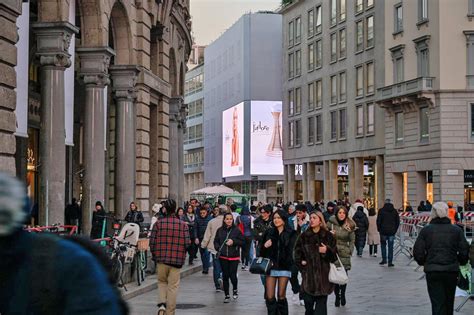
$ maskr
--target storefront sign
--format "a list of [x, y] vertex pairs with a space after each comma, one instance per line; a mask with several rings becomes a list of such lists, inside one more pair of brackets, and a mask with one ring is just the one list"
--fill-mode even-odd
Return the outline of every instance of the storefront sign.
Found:
[[447, 175], [457, 175], [459, 174], [458, 170], [447, 170]]
[[464, 170], [464, 182], [466, 183], [470, 183], [474, 182], [474, 170]]

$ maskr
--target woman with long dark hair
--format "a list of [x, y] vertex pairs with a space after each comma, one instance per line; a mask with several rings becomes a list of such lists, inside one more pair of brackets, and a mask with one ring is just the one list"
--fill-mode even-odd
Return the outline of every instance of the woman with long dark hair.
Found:
[[[355, 223], [349, 218], [347, 209], [343, 206], [339, 206], [334, 216], [331, 217], [328, 225], [336, 240], [338, 255], [347, 273], [351, 268], [351, 257], [355, 244]], [[346, 305], [346, 298], [345, 294], [347, 285], [335, 285], [335, 293], [336, 297], [335, 302], [335, 306], [337, 307]]]
[[225, 296], [224, 303], [230, 303], [229, 282], [229, 278], [232, 283], [233, 289], [233, 298], [235, 301], [238, 297], [238, 286], [237, 271], [240, 258], [240, 250], [245, 241], [242, 233], [238, 227], [234, 224], [234, 220], [231, 213], [226, 213], [223, 219], [223, 225], [217, 230], [214, 242], [214, 247], [217, 252], [217, 256], [219, 259], [223, 276], [223, 283]]
[[187, 213], [183, 215], [183, 220], [188, 226], [191, 243], [187, 249], [187, 250], [189, 257], [189, 265], [193, 265], [193, 260], [196, 259], [197, 251], [197, 246], [194, 241], [195, 237], [195, 216], [194, 209], [192, 205], [188, 205], [187, 209]]
[[[291, 269], [294, 264], [293, 257], [293, 251], [296, 240], [297, 234], [287, 223], [287, 215], [285, 211], [281, 210], [277, 210], [272, 215], [273, 226], [266, 231], [260, 244], [260, 255], [271, 260], [273, 264], [270, 274], [266, 276], [265, 285], [266, 299], [266, 303], [268, 314], [278, 314], [283, 315], [288, 314], [288, 303], [286, 297], [287, 284], [291, 276]], [[275, 292], [278, 287], [278, 300], [277, 302]]]
[[302, 274], [302, 283], [301, 287], [306, 311], [305, 315], [327, 315], [327, 297], [334, 291], [334, 286], [329, 280], [330, 263], [336, 260], [336, 242], [333, 236], [327, 229], [322, 212], [311, 212], [310, 218], [309, 228], [301, 234], [296, 243], [294, 251], [295, 262]]

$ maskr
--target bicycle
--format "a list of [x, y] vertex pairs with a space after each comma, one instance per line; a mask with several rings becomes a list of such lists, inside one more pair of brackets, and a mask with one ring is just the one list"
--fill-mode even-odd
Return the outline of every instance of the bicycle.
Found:
[[138, 250], [135, 257], [135, 262], [137, 277], [137, 283], [139, 287], [144, 280], [145, 280], [147, 267], [148, 267], [147, 262], [147, 252], [149, 245], [149, 239], [139, 239], [138, 244]]

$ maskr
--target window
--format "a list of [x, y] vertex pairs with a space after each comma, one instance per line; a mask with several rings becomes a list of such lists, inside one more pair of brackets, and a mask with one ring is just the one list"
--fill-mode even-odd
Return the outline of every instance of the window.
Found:
[[314, 109], [315, 101], [315, 83], [313, 82], [308, 84], [308, 109]]
[[294, 22], [292, 21], [290, 22], [289, 23], [288, 29], [289, 39], [288, 44], [290, 47], [294, 45]]
[[468, 17], [470, 17], [474, 16], [474, 0], [469, 0], [468, 9]]
[[346, 29], [341, 29], [339, 32], [339, 58], [345, 58], [346, 56]]
[[367, 0], [367, 8], [369, 8], [373, 7], [374, 3], [374, 0]]
[[314, 9], [312, 9], [308, 11], [308, 26], [307, 24], [308, 32], [308, 37], [310, 37], [314, 35]]
[[[464, 33], [466, 37], [466, 53], [467, 57], [466, 72], [467, 89], [473, 89], [474, 87], [474, 32], [472, 31], [464, 31]], [[472, 0], [473, 4], [474, 7], [474, 0]], [[474, 17], [474, 12], [473, 15]]]
[[316, 143], [321, 143], [322, 141], [322, 131], [323, 129], [321, 115], [317, 115], [316, 118]]
[[363, 20], [359, 20], [361, 21], [356, 22], [356, 52], [363, 50], [364, 40], [364, 35], [363, 30], [364, 32], [363, 25]]
[[293, 147], [294, 145], [294, 122], [289, 122], [289, 147]]
[[314, 143], [315, 133], [315, 129], [314, 122], [315, 118], [313, 117], [309, 117], [308, 120], [308, 142], [309, 144], [313, 144]]
[[428, 20], [428, 0], [418, 0], [418, 17], [419, 23], [422, 22], [424, 22]]
[[400, 3], [395, 6], [394, 19], [394, 32], [395, 34], [403, 31], [403, 8], [402, 3]]
[[367, 40], [366, 44], [366, 48], [370, 48], [374, 46], [374, 17], [372, 16], [366, 18], [366, 36]]
[[332, 33], [330, 36], [330, 41], [331, 45], [330, 50], [331, 48], [331, 62], [335, 62], [337, 59], [337, 45], [336, 47], [337, 42], [336, 33]]
[[289, 115], [293, 115], [294, 113], [294, 92], [293, 90], [289, 90], [288, 95], [289, 112]]
[[364, 91], [364, 85], [363, 81], [364, 77], [363, 72], [363, 66], [359, 66], [357, 67], [356, 68], [356, 97], [364, 96], [363, 95]]
[[295, 146], [300, 146], [301, 144], [301, 125], [300, 120], [297, 120], [293, 123], [295, 123], [294, 127], [295, 129]]
[[317, 80], [315, 84], [316, 84], [316, 94], [315, 92], [316, 100], [316, 106], [317, 108], [321, 108], [322, 106], [322, 80]]
[[330, 113], [331, 133], [331, 137], [330, 140], [336, 140], [337, 138], [337, 112], [335, 111], [331, 112]]
[[346, 113], [346, 109], [340, 109], [339, 112], [339, 138], [341, 139], [345, 139], [346, 137], [346, 122], [347, 118]]
[[339, 13], [339, 21], [344, 21], [346, 18], [346, 0], [340, 0], [339, 7], [340, 12]]
[[297, 88], [294, 90], [295, 96], [295, 113], [297, 114], [301, 113], [301, 88]]
[[330, 0], [330, 25], [332, 26], [336, 24], [337, 22], [337, 1], [335, 0]]
[[394, 82], [397, 83], [403, 82], [404, 78], [404, 61], [403, 57], [399, 57], [395, 59], [394, 64]]
[[369, 96], [369, 94], [373, 94], [375, 92], [374, 77], [374, 63], [372, 62], [370, 62], [366, 64], [366, 92]]
[[297, 76], [301, 75], [301, 50], [297, 50], [295, 53], [295, 76]]
[[314, 57], [315, 53], [314, 48], [314, 43], [312, 43], [308, 45], [308, 71], [310, 71], [314, 70]]
[[426, 49], [421, 49], [418, 54], [418, 76], [421, 77], [428, 77], [429, 75], [429, 52], [428, 48], [424, 48]]
[[375, 109], [375, 105], [372, 103], [368, 104], [367, 105], [367, 134], [373, 135], [375, 131]]
[[331, 104], [335, 104], [337, 101], [337, 76], [333, 75], [335, 76], [331, 76], [330, 82], [331, 96], [331, 100], [330, 98]]
[[297, 17], [295, 21], [295, 44], [297, 44], [301, 42], [301, 17]]
[[423, 143], [429, 142], [429, 108], [427, 107], [423, 107], [421, 108], [420, 109], [420, 142]]
[[346, 81], [346, 72], [341, 72], [339, 75], [339, 102], [343, 102], [346, 101], [346, 92], [347, 88]]
[[363, 1], [365, 0], [356, 0], [356, 9], [355, 7], [356, 14], [362, 12], [363, 10]]
[[356, 136], [362, 136], [364, 133], [364, 123], [363, 118], [364, 120], [364, 115], [363, 106], [361, 105], [356, 107], [356, 117], [357, 121], [356, 128]]
[[316, 33], [320, 33], [322, 30], [322, 12], [321, 5], [317, 7], [316, 8]]
[[322, 65], [322, 42], [323, 41], [320, 40], [316, 41], [316, 60], [315, 65], [316, 63], [316, 68], [320, 68]]
[[403, 143], [404, 139], [404, 119], [403, 112], [399, 112], [395, 114], [395, 140], [396, 144], [400, 144]]
[[294, 77], [294, 54], [292, 53], [290, 53], [288, 57], [288, 67], [289, 77], [290, 79]]

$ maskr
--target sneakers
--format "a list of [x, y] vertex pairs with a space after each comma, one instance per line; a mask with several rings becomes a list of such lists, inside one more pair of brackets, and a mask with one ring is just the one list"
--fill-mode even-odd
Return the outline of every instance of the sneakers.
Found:
[[247, 270], [247, 266], [246, 265], [242, 265], [241, 269], [242, 271], [246, 271]]
[[218, 278], [218, 284], [220, 289], [224, 288], [223, 287], [223, 282], [222, 278]]
[[393, 263], [389, 263], [388, 266], [389, 267], [394, 267], [394, 264]]
[[203, 270], [202, 273], [203, 274], [207, 275], [208, 273], [208, 271], [207, 270]]
[[164, 304], [160, 304], [162, 305], [159, 305], [159, 307], [157, 315], [166, 315], [166, 306]]
[[302, 306], [304, 306], [305, 305], [304, 300], [300, 300], [299, 304]]
[[292, 298], [292, 302], [295, 303], [297, 303], [299, 298], [299, 294], [295, 293], [297, 294], [293, 294]]
[[379, 265], [383, 265], [387, 264], [387, 262], [383, 260], [379, 263]]
[[238, 299], [238, 291], [237, 290], [233, 290], [233, 299], [236, 300]]
[[216, 289], [217, 294], [218, 293], [222, 292], [222, 289], [218, 287]]
[[373, 257], [377, 257], [377, 253], [375, 253], [374, 252]]
[[230, 296], [226, 295], [228, 296], [225, 296], [225, 298], [223, 302], [224, 303], [230, 303]]

